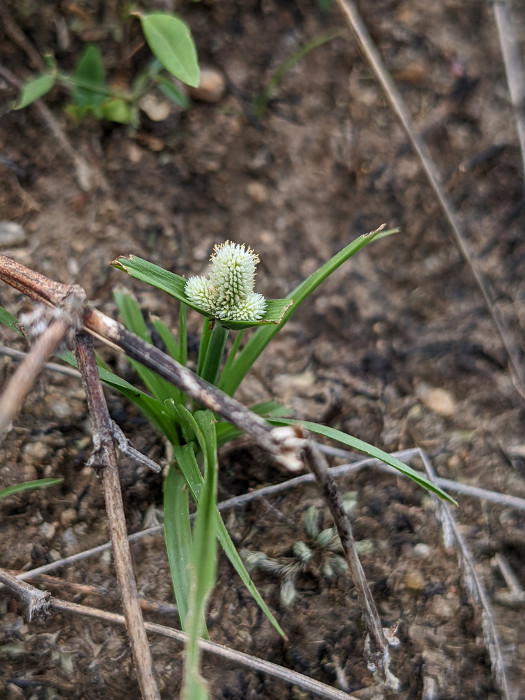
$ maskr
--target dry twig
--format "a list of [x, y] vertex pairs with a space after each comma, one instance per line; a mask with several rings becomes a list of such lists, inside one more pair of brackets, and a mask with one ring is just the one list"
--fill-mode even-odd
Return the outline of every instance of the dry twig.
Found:
[[81, 372], [86, 393], [93, 432], [93, 452], [88, 463], [100, 473], [103, 484], [115, 565], [125, 616], [139, 683], [144, 700], [161, 700], [153, 670], [153, 664], [138, 598], [127, 534], [113, 434], [113, 425], [107, 408], [94, 353], [92, 338], [83, 332], [77, 336], [77, 343], [75, 354]]
[[521, 354], [512, 339], [510, 332], [493, 301], [483, 274], [462, 228], [446, 196], [438, 177], [436, 167], [424, 144], [414, 130], [411, 117], [401, 96], [388, 72], [376, 47], [358, 11], [356, 3], [351, 0], [336, 0], [338, 5], [370, 67], [384, 92], [385, 96], [401, 124], [411, 145], [419, 160], [430, 185], [451, 228], [456, 245], [470, 270], [481, 292], [486, 306], [506, 351], [515, 386], [521, 397], [525, 398], [525, 378], [521, 362]]
[[[462, 535], [450, 508], [440, 499], [436, 499], [442, 525], [444, 543], [446, 547], [451, 547], [455, 542], [458, 559], [463, 575], [463, 581], [472, 598], [480, 605], [483, 631], [488, 652], [495, 680], [500, 690], [503, 700], [507, 700], [511, 696], [501, 648], [492, 610], [488, 596], [482, 583], [476, 571], [475, 565], [465, 540]], [[423, 450], [420, 454], [429, 480], [435, 481], [436, 474], [430, 461]]]

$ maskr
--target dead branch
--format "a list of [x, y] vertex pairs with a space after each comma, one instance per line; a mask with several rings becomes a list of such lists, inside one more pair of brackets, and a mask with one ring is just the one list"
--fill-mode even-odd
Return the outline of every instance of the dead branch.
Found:
[[14, 576], [5, 570], [0, 568], [0, 582], [7, 587], [28, 606], [28, 617], [30, 621], [34, 614], [40, 615], [44, 615], [48, 613], [50, 602], [50, 594], [39, 590]]
[[86, 393], [93, 432], [93, 452], [88, 463], [92, 465], [101, 475], [103, 484], [116, 572], [122, 599], [125, 617], [139, 683], [144, 700], [160, 700], [160, 695], [153, 671], [153, 664], [138, 598], [127, 534], [117, 463], [117, 459], [113, 436], [113, 425], [107, 408], [94, 353], [92, 338], [83, 332], [77, 335], [75, 354], [81, 372]]
[[[200, 639], [199, 644], [203, 652], [230, 662], [281, 680], [288, 684], [293, 685], [315, 696], [325, 698], [329, 700], [357, 700], [356, 696], [351, 695], [289, 669], [250, 655], [207, 640]], [[102, 620], [115, 624], [125, 625], [124, 617], [120, 615], [57, 599], [51, 597], [51, 606], [55, 609], [73, 614], [77, 614]], [[148, 632], [159, 634], [175, 640], [180, 643], [185, 643], [187, 637], [183, 632], [155, 623], [146, 622], [145, 626]]]
[[306, 431], [303, 428], [302, 447], [305, 458], [325, 501], [329, 507], [337, 530], [353, 582], [357, 592], [363, 617], [368, 634], [365, 646], [365, 657], [368, 668], [380, 684], [392, 691], [399, 692], [400, 683], [390, 670], [390, 661], [389, 646], [399, 646], [399, 640], [388, 630], [383, 629], [380, 618], [357, 552], [350, 519], [344, 509], [341, 494], [337, 485], [330, 473], [326, 459], [313, 440], [309, 439]]

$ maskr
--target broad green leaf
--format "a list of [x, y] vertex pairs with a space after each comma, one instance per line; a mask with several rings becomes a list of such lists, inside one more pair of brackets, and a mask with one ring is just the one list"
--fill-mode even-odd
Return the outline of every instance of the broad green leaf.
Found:
[[107, 92], [105, 84], [105, 71], [100, 50], [95, 45], [90, 45], [85, 49], [76, 66], [73, 78], [74, 89], [72, 93], [72, 99], [74, 103], [81, 111], [81, 117], [87, 111], [92, 110], [98, 118], [102, 118], [101, 105], [107, 98]]
[[152, 52], [168, 72], [181, 81], [196, 88], [199, 84], [200, 74], [196, 49], [188, 26], [180, 19], [170, 14], [164, 13], [152, 13], [140, 15], [141, 26], [148, 45]]
[[18, 110], [26, 107], [49, 92], [55, 84], [55, 76], [48, 74], [43, 74], [29, 81], [22, 89], [13, 109]]
[[23, 335], [20, 329], [17, 324], [18, 322], [16, 317], [2, 307], [0, 307], [0, 323], [4, 325], [10, 329], [20, 335]]
[[405, 464], [396, 458], [370, 444], [336, 429], [308, 421], [281, 418], [276, 420], [269, 420], [270, 423], [277, 425], [292, 425], [297, 424], [303, 426], [312, 432], [332, 439], [387, 464], [400, 472], [424, 488], [434, 493], [440, 497], [456, 505], [458, 504], [454, 499], [436, 485], [429, 481], [420, 473]]
[[287, 298], [293, 301], [293, 305], [285, 310], [278, 325], [259, 328], [246, 344], [232, 364], [227, 376], [223, 373], [218, 387], [228, 394], [233, 395], [256, 360], [271, 340], [296, 312], [300, 306], [317, 287], [339, 267], [358, 251], [372, 241], [396, 233], [398, 229], [383, 231], [379, 229], [373, 232], [362, 235], [343, 249], [311, 275], [289, 294]]
[[25, 491], [52, 486], [63, 482], [63, 478], [49, 478], [45, 479], [36, 480], [15, 484], [0, 490], [0, 499], [5, 497]]
[[[124, 271], [134, 278], [138, 279], [166, 292], [206, 317], [210, 317], [209, 313], [189, 300], [185, 295], [186, 279], [134, 255], [126, 257], [121, 256], [111, 263], [116, 268]], [[264, 318], [256, 322], [233, 321], [221, 319], [220, 324], [226, 328], [237, 330], [258, 326], [275, 326], [280, 323], [292, 305], [294, 299], [279, 299], [267, 300]]]
[[[173, 587], [182, 629], [185, 630], [185, 622], [188, 610], [188, 598], [190, 587], [190, 576], [191, 532], [188, 503], [188, 490], [186, 486], [186, 481], [179, 468], [174, 465], [170, 465], [163, 484], [164, 498], [164, 526], [165, 542]], [[183, 447], [175, 447], [177, 461], [179, 464], [187, 459], [195, 459], [192, 445], [187, 445]]]

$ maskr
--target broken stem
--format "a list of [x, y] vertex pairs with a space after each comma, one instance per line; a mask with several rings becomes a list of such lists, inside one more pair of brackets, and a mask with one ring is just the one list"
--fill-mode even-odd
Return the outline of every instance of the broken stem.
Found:
[[37, 376], [44, 366], [48, 358], [62, 341], [70, 328], [70, 324], [67, 319], [63, 318], [51, 322], [37, 340], [15, 372], [10, 378], [3, 391], [0, 406], [0, 443], [2, 440], [3, 434], [8, 431], [12, 422], [18, 413], [27, 394], [33, 385]]
[[113, 434], [113, 426], [107, 407], [93, 349], [93, 339], [84, 332], [77, 336], [76, 358], [83, 378], [93, 430], [93, 453], [88, 462], [98, 470], [102, 478], [115, 565], [125, 616], [139, 683], [144, 700], [160, 700], [160, 695], [154, 675], [151, 655], [138, 598], [126, 528]]
[[20, 580], [15, 576], [3, 569], [0, 569], [0, 581], [8, 588], [28, 606], [28, 617], [31, 622], [33, 614], [47, 614], [50, 603], [50, 593], [44, 592], [25, 582]]

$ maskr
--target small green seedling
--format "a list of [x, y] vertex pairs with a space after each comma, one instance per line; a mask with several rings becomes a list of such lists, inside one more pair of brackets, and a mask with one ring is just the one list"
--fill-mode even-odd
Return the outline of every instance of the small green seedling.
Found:
[[151, 60], [146, 69], [136, 75], [128, 90], [116, 90], [107, 82], [102, 54], [97, 46], [89, 45], [85, 48], [72, 74], [66, 73], [58, 69], [54, 60], [50, 56], [46, 60], [49, 69], [44, 73], [33, 78], [22, 88], [14, 109], [21, 109], [47, 94], [58, 82], [70, 93], [71, 100], [65, 111], [77, 122], [89, 114], [98, 119], [137, 126], [139, 122], [139, 106], [142, 98], [156, 88], [175, 104], [184, 108], [188, 107], [188, 100], [173, 81], [172, 76], [189, 86], [198, 86], [200, 78], [200, 73], [195, 46], [187, 25], [175, 15], [164, 13], [151, 13], [147, 14], [133, 13], [140, 20], [143, 33], [147, 43], [155, 58]]
[[[283, 605], [289, 607], [296, 601], [299, 595], [297, 581], [299, 577], [308, 574], [318, 579], [322, 577], [330, 580], [348, 571], [347, 563], [342, 554], [343, 550], [335, 526], [320, 530], [321, 513], [316, 506], [310, 506], [303, 515], [303, 525], [307, 541], [297, 541], [293, 546], [291, 556], [278, 559], [270, 558], [262, 552], [252, 552], [246, 549], [240, 551], [249, 572], [257, 570], [268, 573], [281, 580], [280, 591], [280, 598]], [[350, 492], [343, 495], [343, 506], [347, 515], [351, 516], [357, 506], [357, 492]], [[356, 541], [356, 549], [359, 554], [373, 551], [373, 544], [368, 540]]]
[[257, 121], [261, 121], [264, 117], [270, 106], [274, 100], [274, 95], [288, 73], [302, 58], [317, 48], [331, 41], [339, 35], [339, 31], [329, 31], [315, 37], [305, 44], [301, 46], [278, 67], [271, 77], [263, 92], [252, 98], [252, 109], [253, 115]]
[[36, 480], [15, 484], [0, 490], [0, 499], [19, 493], [30, 490], [49, 487], [63, 482], [63, 478], [49, 478], [45, 479]]

